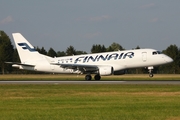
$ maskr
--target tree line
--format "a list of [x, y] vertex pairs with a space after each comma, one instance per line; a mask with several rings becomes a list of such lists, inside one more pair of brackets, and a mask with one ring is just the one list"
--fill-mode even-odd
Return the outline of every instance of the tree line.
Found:
[[[16, 62], [20, 62], [20, 61], [16, 48], [13, 46], [9, 37], [4, 31], [0, 31], [0, 74], [11, 73], [35, 73], [31, 71], [22, 70], [24, 71], [13, 68], [12, 67], [12, 66], [8, 64], [5, 64], [5, 62], [9, 61]], [[171, 45], [161, 52], [171, 57], [171, 58], [175, 61], [169, 64], [156, 67], [155, 66], [154, 73], [171, 74], [179, 74], [180, 72], [180, 48], [176, 45]], [[64, 51], [57, 51], [57, 52], [52, 48], [51, 47], [48, 51], [43, 47], [35, 47], [35, 48], [39, 53], [52, 57], [58, 57], [65, 56], [76, 55], [87, 54], [87, 52], [85, 51], [81, 51], [77, 50], [72, 46], [71, 45]], [[92, 45], [91, 52], [91, 53], [108, 52], [120, 50], [125, 50], [125, 48], [124, 48], [118, 43], [113, 42], [109, 47], [105, 47], [105, 46], [100, 44], [96, 44]], [[147, 73], [147, 72], [146, 68], [135, 68], [137, 69], [132, 69], [126, 70], [126, 73], [133, 74], [138, 74]], [[140, 47], [138, 45], [136, 48], [132, 48], [135, 49], [140, 49]]]

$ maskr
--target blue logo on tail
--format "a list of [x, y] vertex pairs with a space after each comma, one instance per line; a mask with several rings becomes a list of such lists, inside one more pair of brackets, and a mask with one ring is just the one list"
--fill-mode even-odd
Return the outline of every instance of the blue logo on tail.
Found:
[[29, 48], [31, 47], [26, 43], [18, 43], [19, 47], [20, 45], [25, 51], [27, 48], [30, 52], [34, 52], [37, 51], [33, 48]]

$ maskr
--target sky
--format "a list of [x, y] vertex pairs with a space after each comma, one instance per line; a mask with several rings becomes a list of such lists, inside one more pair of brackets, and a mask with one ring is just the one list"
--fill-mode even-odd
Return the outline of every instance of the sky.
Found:
[[128, 49], [136, 48], [138, 45], [141, 48], [151, 48], [156, 49], [161, 51], [166, 49], [168, 46], [176, 44], [180, 48], [180, 0], [27, 0], [29, 1], [21, 0], [1, 0], [0, 5], [0, 30], [3, 30], [10, 38], [13, 43], [12, 33], [20, 33], [34, 46], [43, 47], [48, 51], [51, 47], [56, 51], [65, 51], [71, 45], [77, 50], [85, 51], [89, 53], [92, 47], [92, 45], [97, 44], [105, 45], [105, 47], [109, 47], [113, 42], [120, 44], [123, 48]]

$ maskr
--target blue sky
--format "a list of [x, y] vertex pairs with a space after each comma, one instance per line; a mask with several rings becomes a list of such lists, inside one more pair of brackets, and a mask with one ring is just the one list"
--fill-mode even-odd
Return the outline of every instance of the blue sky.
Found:
[[34, 46], [45, 47], [46, 51], [51, 47], [56, 51], [66, 51], [67, 47], [71, 45], [77, 50], [89, 52], [93, 44], [101, 44], [107, 47], [114, 42], [118, 43], [126, 49], [131, 49], [137, 47], [138, 45], [142, 48], [153, 48], [159, 50], [163, 50], [167, 48], [170, 44], [175, 44], [180, 48], [180, 0], [51, 0], [31, 0], [27, 1], [19, 0], [14, 1], [8, 0], [2, 0], [0, 6], [0, 30], [5, 31], [12, 40], [12, 33], [18, 32], [22, 33], [25, 38]]

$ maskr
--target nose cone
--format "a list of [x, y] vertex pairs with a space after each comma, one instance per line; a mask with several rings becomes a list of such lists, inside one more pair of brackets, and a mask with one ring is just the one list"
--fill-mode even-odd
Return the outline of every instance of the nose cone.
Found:
[[173, 59], [171, 57], [167, 56], [166, 55], [165, 60], [168, 64], [169, 63], [173, 62]]

